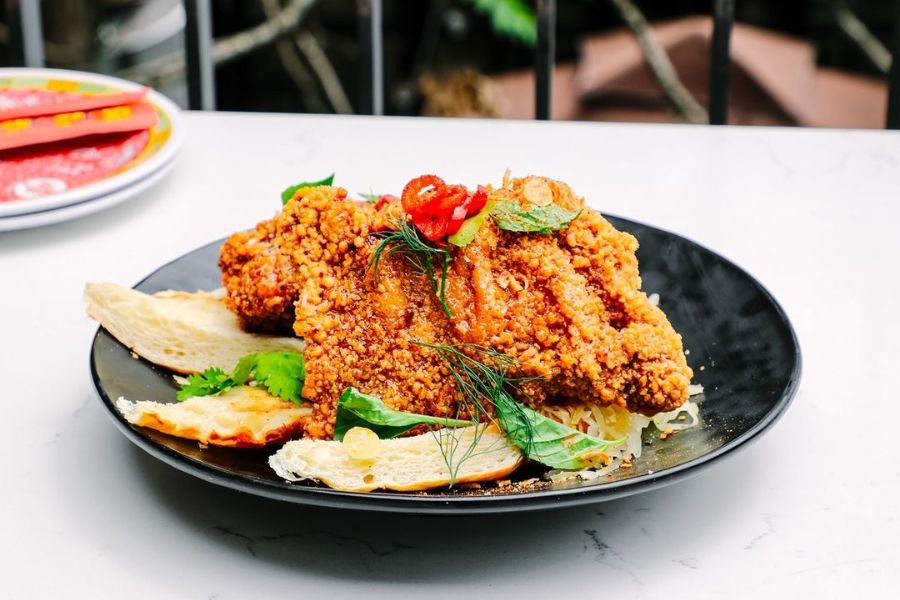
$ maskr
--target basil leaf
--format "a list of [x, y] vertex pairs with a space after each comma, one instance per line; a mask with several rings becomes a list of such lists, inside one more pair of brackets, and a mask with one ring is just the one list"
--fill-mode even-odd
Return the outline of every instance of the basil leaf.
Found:
[[281, 193], [282, 203], [285, 204], [290, 200], [299, 189], [306, 187], [331, 186], [334, 179], [334, 172], [331, 175], [319, 181], [309, 182], [302, 182], [291, 186], [287, 188]]
[[528, 208], [524, 208], [514, 201], [502, 201], [496, 203], [493, 210], [493, 215], [499, 228], [507, 231], [548, 234], [554, 231], [565, 229], [569, 223], [579, 216], [582, 211], [569, 211], [555, 204], [549, 204], [545, 206], [532, 206]]
[[471, 421], [421, 415], [390, 409], [377, 397], [361, 393], [351, 386], [342, 393], [337, 406], [334, 434], [334, 440], [342, 440], [347, 431], [355, 426], [362, 426], [371, 429], [382, 439], [393, 438], [420, 424], [436, 424], [448, 427], [459, 427], [472, 425]]
[[514, 401], [507, 393], [501, 393], [495, 401], [494, 405], [500, 426], [514, 444], [520, 448], [531, 459], [552, 468], [564, 470], [579, 470], [591, 467], [606, 450], [622, 444], [626, 438], [610, 441], [592, 437], [542, 415], [531, 409]]
[[489, 202], [480, 212], [464, 221], [458, 231], [454, 234], [448, 237], [448, 242], [459, 247], [464, 247], [473, 241], [475, 236], [493, 209], [493, 203]]

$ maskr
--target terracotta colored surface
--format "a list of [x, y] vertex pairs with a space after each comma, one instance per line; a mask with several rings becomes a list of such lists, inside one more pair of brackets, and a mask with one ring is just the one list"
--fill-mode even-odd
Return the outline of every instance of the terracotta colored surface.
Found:
[[[729, 122], [734, 124], [874, 128], [883, 127], [886, 112], [887, 84], [882, 80], [829, 69], [817, 68], [813, 46], [805, 40], [737, 23], [733, 31], [730, 112]], [[559, 64], [554, 80], [553, 97], [553, 117], [559, 119], [617, 121], [671, 122], [680, 120], [647, 66], [637, 41], [629, 30], [622, 29], [585, 39], [578, 64]], [[706, 17], [691, 17], [653, 25], [654, 34], [668, 54], [683, 83], [702, 105], [707, 105], [709, 78], [708, 74], [711, 21]], [[522, 71], [493, 77], [498, 116], [510, 118], [533, 118], [534, 79], [532, 71]]]

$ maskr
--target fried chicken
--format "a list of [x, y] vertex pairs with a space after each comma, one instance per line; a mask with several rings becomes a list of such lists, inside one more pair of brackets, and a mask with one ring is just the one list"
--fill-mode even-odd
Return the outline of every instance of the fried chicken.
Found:
[[[564, 230], [549, 234], [507, 232], [487, 218], [472, 243], [453, 250], [447, 281], [446, 301], [453, 318], [446, 316], [428, 278], [416, 270], [404, 254], [395, 253], [382, 260], [376, 276], [370, 265], [382, 231], [394, 229], [404, 210], [393, 200], [378, 208], [348, 200], [342, 188], [322, 187], [302, 189], [274, 219], [259, 224], [255, 230], [233, 235], [222, 248], [220, 262], [228, 304], [249, 330], [293, 333], [305, 339], [307, 376], [302, 396], [315, 408], [304, 435], [331, 438], [336, 404], [341, 392], [351, 385], [397, 409], [439, 416], [457, 415], [463, 400], [449, 371], [434, 351], [412, 342], [479, 345], [507, 355], [517, 363], [510, 375], [534, 378], [519, 385], [518, 399], [533, 405], [570, 401], [616, 404], [647, 415], [672, 410], [687, 399], [691, 370], [687, 366], [680, 338], [661, 310], [640, 290], [635, 237], [617, 230], [597, 212], [585, 208]], [[490, 193], [492, 200], [508, 200], [526, 204], [551, 202], [570, 210], [583, 209], [583, 202], [563, 183], [538, 177], [511, 180]]]

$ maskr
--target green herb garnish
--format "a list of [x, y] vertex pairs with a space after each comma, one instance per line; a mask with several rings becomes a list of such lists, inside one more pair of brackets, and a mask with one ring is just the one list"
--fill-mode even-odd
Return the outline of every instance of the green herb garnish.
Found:
[[[444, 312], [448, 318], [452, 318], [452, 314], [446, 302], [446, 285], [451, 256], [448, 250], [436, 246], [419, 236], [415, 226], [405, 219], [401, 219], [397, 224], [397, 229], [377, 233], [383, 239], [376, 248], [371, 259], [370, 266], [374, 272], [374, 279], [377, 284], [379, 265], [383, 259], [394, 254], [399, 254], [405, 257], [413, 267], [417, 274], [427, 276], [433, 291], [437, 296]], [[437, 276], [437, 270], [440, 270], [440, 277]]]
[[594, 438], [556, 421], [514, 401], [508, 394], [502, 394], [494, 404], [500, 426], [514, 443], [531, 459], [552, 468], [563, 470], [578, 470], [587, 468], [597, 463], [599, 459], [604, 458], [606, 451], [623, 443], [626, 438], [610, 441]]
[[368, 193], [364, 193], [360, 192], [358, 193], [362, 198], [366, 200], [367, 203], [372, 204], [377, 203], [381, 196], [380, 194], [375, 194], [370, 192]]
[[554, 204], [549, 204], [545, 206], [532, 206], [526, 209], [514, 201], [500, 201], [495, 204], [492, 212], [496, 223], [499, 228], [508, 231], [548, 234], [554, 231], [565, 229], [569, 223], [578, 217], [582, 211], [569, 211]]
[[[542, 415], [514, 400], [510, 393], [516, 385], [529, 378], [513, 378], [508, 375], [508, 370], [517, 365], [514, 360], [494, 350], [473, 345], [436, 345], [415, 341], [419, 345], [435, 350], [446, 364], [455, 380], [474, 419], [480, 419], [479, 415], [487, 415], [488, 419], [492, 419], [486, 405], [492, 406], [498, 422], [511, 441], [531, 459], [552, 468], [567, 470], [577, 470], [586, 468], [596, 463], [602, 453], [623, 443], [625, 438], [609, 441], [592, 437]], [[480, 358], [474, 358], [469, 354], [476, 354]]]
[[203, 396], [215, 396], [229, 389], [238, 385], [235, 381], [220, 368], [216, 367], [206, 368], [202, 373], [189, 375], [186, 383], [181, 385], [176, 396], [179, 401], [182, 401], [192, 397]]
[[331, 175], [321, 180], [312, 182], [302, 182], [288, 187], [281, 193], [281, 197], [283, 205], [289, 201], [299, 189], [306, 187], [331, 186], [334, 179], [334, 172]]
[[422, 415], [394, 410], [386, 406], [379, 398], [360, 392], [351, 386], [345, 390], [340, 397], [337, 407], [334, 431], [334, 440], [341, 440], [349, 429], [355, 426], [363, 426], [372, 430], [382, 439], [394, 438], [415, 426], [425, 424], [435, 424], [447, 427], [458, 427], [472, 425], [469, 420], [452, 419]]
[[241, 358], [229, 376], [220, 368], [214, 367], [207, 369], [201, 374], [190, 375], [186, 383], [181, 386], [176, 396], [179, 401], [198, 396], [215, 396], [231, 388], [246, 384], [252, 375], [255, 382], [272, 394], [288, 401], [298, 404], [302, 403], [301, 393], [305, 377], [305, 367], [303, 355], [299, 353], [277, 351], [249, 354]]
[[489, 201], [481, 211], [464, 221], [457, 232], [448, 238], [448, 242], [458, 247], [464, 247], [471, 243], [493, 209], [493, 203]]

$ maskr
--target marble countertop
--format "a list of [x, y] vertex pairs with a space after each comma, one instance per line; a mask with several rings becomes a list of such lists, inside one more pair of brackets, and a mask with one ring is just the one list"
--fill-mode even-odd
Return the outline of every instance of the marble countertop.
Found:
[[[900, 318], [895, 309], [900, 291], [900, 136], [890, 132], [260, 115], [187, 114], [188, 140], [174, 170], [163, 182], [134, 200], [90, 217], [45, 228], [0, 234], [0, 362], [6, 385], [0, 415], [1, 598], [170, 598], [335, 597], [394, 598], [427, 593], [429, 598], [460, 598], [472, 593], [515, 594], [519, 597], [693, 598], [831, 597], [895, 598], [900, 580], [900, 469], [890, 414], [899, 408], [894, 380], [900, 368]], [[515, 174], [542, 173], [567, 181], [596, 208], [677, 232], [710, 247], [747, 269], [768, 287], [794, 321], [804, 354], [804, 373], [794, 405], [774, 428], [745, 450], [684, 482], [645, 494], [583, 507], [543, 512], [473, 517], [418, 518], [307, 508], [249, 496], [192, 478], [145, 455], [116, 430], [91, 388], [87, 353], [96, 326], [84, 316], [81, 293], [86, 280], [134, 283], [167, 260], [274, 214], [281, 188], [295, 180], [337, 172], [339, 182], [352, 191], [395, 190], [414, 174], [433, 171], [452, 181], [497, 181], [507, 167]]]

